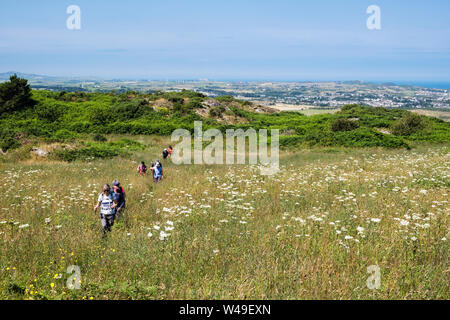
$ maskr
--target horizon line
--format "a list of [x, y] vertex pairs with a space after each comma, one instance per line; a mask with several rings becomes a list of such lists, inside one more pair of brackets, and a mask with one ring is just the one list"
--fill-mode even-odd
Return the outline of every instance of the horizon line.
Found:
[[55, 75], [16, 71], [6, 71], [4, 72], [0, 72], [0, 74], [11, 74], [35, 76], [54, 78], [60, 78], [70, 80], [89, 81], [115, 81], [119, 80], [124, 81], [152, 81], [165, 82], [186, 81], [225, 82], [286, 82], [307, 83], [316, 82], [320, 83], [333, 82], [359, 82], [371, 84], [392, 84], [401, 86], [404, 85], [421, 86], [418, 84], [450, 84], [450, 79], [444, 80], [398, 80], [386, 79], [382, 80], [378, 79], [302, 79], [259, 78], [218, 78], [198, 77], [194, 78], [184, 77], [174, 77], [166, 78], [162, 77], [148, 78], [141, 76], [127, 76], [111, 77], [87, 75], [80, 76], [72, 75]]

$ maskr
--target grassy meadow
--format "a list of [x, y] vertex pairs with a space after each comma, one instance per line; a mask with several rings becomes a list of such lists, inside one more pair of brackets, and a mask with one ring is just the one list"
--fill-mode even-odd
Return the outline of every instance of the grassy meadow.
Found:
[[[282, 151], [280, 155], [281, 171], [275, 176], [262, 176], [255, 166], [174, 165], [168, 160], [163, 162], [165, 179], [159, 184], [153, 184], [151, 177], [141, 177], [136, 172], [138, 161], [145, 160], [149, 165], [170, 142], [168, 137], [134, 136], [148, 148], [123, 157], [69, 162], [33, 159], [22, 160], [10, 158], [0, 162], [0, 185], [2, 192], [0, 211], [0, 299], [450, 299], [449, 240], [450, 145], [420, 145], [412, 149], [353, 148], [331, 147]], [[100, 219], [93, 209], [103, 183], [110, 183], [118, 178], [126, 191], [127, 209], [106, 239], [101, 238]], [[70, 265], [79, 266], [81, 273], [80, 289], [68, 290], [66, 283], [72, 275], [66, 271]], [[366, 283], [370, 275], [366, 268], [376, 264], [381, 271], [380, 289], [369, 289]]]

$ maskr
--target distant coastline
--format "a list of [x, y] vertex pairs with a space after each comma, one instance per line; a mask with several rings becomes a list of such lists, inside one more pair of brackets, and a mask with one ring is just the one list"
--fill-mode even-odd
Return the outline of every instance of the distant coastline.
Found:
[[400, 82], [396, 82], [394, 81], [395, 84], [400, 85], [408, 85], [422, 87], [430, 89], [450, 89], [450, 82], [436, 82], [432, 81], [428, 82], [427, 81], [421, 82], [412, 81]]

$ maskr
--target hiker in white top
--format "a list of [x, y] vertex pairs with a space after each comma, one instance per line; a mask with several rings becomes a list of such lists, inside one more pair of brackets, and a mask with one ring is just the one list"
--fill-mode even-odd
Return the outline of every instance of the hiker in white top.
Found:
[[94, 208], [95, 213], [100, 206], [100, 215], [103, 233], [105, 236], [106, 232], [111, 232], [111, 227], [113, 226], [115, 218], [115, 210], [113, 210], [118, 204], [116, 197], [111, 193], [111, 187], [106, 183], [103, 187], [102, 192], [99, 196], [97, 204]]

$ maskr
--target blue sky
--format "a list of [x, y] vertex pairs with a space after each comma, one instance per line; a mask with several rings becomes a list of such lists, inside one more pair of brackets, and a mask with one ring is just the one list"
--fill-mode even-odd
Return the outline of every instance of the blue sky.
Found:
[[[446, 0], [340, 0], [270, 0], [230, 0], [222, 1], [208, 0], [131, 0], [127, 1], [107, 0], [16, 0], [0, 2], [0, 72], [12, 71], [63, 76], [95, 76], [107, 78], [184, 79], [269, 80], [358, 80], [381, 81], [450, 81], [450, 1]], [[381, 30], [368, 30], [366, 8], [373, 3], [381, 8]], [[73, 4], [81, 7], [81, 30], [68, 30], [66, 8]]]

